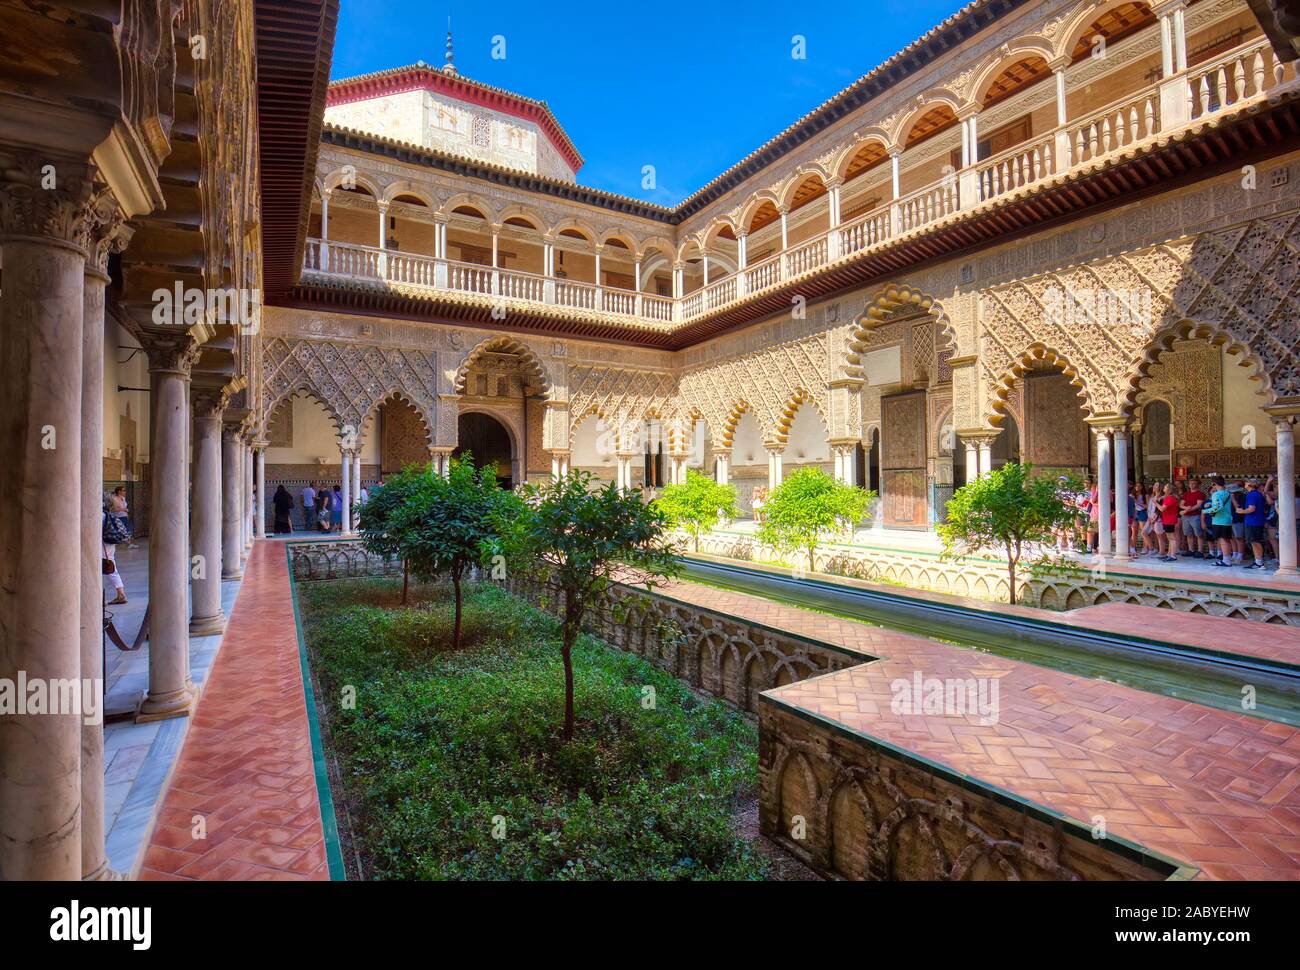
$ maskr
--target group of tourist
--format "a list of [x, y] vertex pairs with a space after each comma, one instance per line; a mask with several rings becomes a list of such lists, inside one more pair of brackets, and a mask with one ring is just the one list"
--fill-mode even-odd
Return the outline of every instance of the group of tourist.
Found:
[[[315, 529], [323, 533], [341, 532], [343, 527], [344, 498], [340, 484], [336, 484], [331, 487], [324, 483], [308, 483], [303, 488], [299, 498], [304, 530]], [[351, 496], [351, 509], [353, 522], [369, 497], [369, 490], [362, 484], [355, 496]], [[275, 501], [277, 509], [275, 533], [292, 531], [287, 505], [284, 517], [285, 529], [281, 529], [279, 506], [280, 500], [278, 491]], [[382, 479], [375, 487], [382, 486]]]
[[[1211, 561], [1215, 566], [1262, 570], [1276, 564], [1280, 556], [1278, 486], [1275, 476], [1227, 480], [1221, 477], [1132, 484], [1127, 497], [1130, 556], [1145, 557], [1172, 564], [1187, 559]], [[1089, 479], [1085, 490], [1069, 498], [1078, 513], [1072, 528], [1057, 530], [1056, 549], [1097, 553], [1100, 543], [1100, 498], [1096, 479]], [[1111, 510], [1109, 526], [1113, 539], [1117, 509], [1113, 487], [1109, 495]], [[1300, 520], [1300, 497], [1292, 509], [1284, 511]]]

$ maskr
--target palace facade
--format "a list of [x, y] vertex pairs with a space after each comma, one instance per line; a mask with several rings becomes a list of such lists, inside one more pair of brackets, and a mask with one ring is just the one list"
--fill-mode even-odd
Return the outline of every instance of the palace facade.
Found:
[[[510, 484], [582, 467], [623, 485], [660, 486], [696, 468], [738, 485], [743, 503], [796, 467], [817, 465], [879, 492], [885, 526], [932, 528], [952, 488], [1010, 458], [1113, 480], [1120, 495], [1132, 477], [1278, 472], [1283, 507], [1294, 501], [1294, 416], [1300, 412], [1300, 127], [1295, 44], [1283, 6], [1236, 0], [976, 0], [670, 209], [581, 185], [582, 156], [546, 103], [462, 77], [451, 59], [327, 82], [338, 0], [147, 0], [43, 6], [0, 0], [6, 60], [0, 72], [0, 490], [0, 681], [103, 682], [100, 524], [105, 484], [136, 484], [149, 534], [149, 676], [138, 719], [182, 718], [194, 708], [189, 638], [222, 630], [221, 581], [237, 578], [269, 518], [262, 498], [276, 483], [340, 482], [345, 495], [414, 461], [440, 468], [458, 451], [496, 462]], [[0, 712], [0, 879], [104, 877], [102, 732], [72, 711], [32, 723]], [[1294, 520], [1282, 517], [1282, 573], [1296, 572]]]

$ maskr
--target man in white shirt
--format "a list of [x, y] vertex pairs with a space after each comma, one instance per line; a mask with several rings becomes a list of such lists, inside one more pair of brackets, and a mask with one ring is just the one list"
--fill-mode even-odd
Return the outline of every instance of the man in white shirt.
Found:
[[309, 530], [313, 527], [316, 514], [315, 510], [317, 495], [316, 491], [310, 482], [302, 490], [301, 497], [304, 529]]

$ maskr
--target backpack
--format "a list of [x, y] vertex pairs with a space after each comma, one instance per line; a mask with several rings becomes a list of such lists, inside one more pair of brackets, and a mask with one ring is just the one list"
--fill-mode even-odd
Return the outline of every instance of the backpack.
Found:
[[125, 542], [129, 537], [127, 532], [120, 519], [113, 517], [105, 510], [103, 519], [102, 532], [102, 540], [105, 545], [114, 545]]

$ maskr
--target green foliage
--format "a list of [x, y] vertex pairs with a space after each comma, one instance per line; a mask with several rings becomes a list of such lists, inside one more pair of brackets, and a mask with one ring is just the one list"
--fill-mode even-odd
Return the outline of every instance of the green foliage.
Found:
[[757, 534], [761, 542], [787, 553], [806, 549], [809, 559], [809, 569], [813, 569], [815, 548], [824, 539], [862, 521], [870, 501], [876, 497], [875, 492], [838, 481], [818, 468], [803, 468], [794, 472], [777, 487], [763, 506], [764, 519]]
[[565, 740], [573, 737], [574, 722], [571, 650], [585, 617], [604, 603], [616, 576], [649, 589], [679, 570], [675, 554], [665, 535], [665, 520], [660, 510], [644, 503], [635, 491], [619, 489], [612, 483], [595, 490], [590, 473], [576, 472], [544, 484], [526, 484], [512, 502], [500, 506], [495, 520], [500, 550], [506, 557], [509, 569], [552, 584], [563, 595], [562, 646], [566, 683]]
[[1011, 603], [1016, 601], [1016, 569], [1028, 544], [1051, 542], [1055, 530], [1071, 525], [1077, 512], [1069, 500], [1072, 494], [1081, 490], [1082, 484], [1073, 476], [1053, 477], [1033, 474], [1032, 465], [1009, 462], [956, 490], [947, 507], [947, 523], [939, 525], [937, 530], [948, 555], [990, 550], [1004, 553], [1008, 560]]
[[683, 530], [692, 537], [694, 549], [698, 551], [700, 534], [709, 532], [722, 519], [736, 518], [739, 513], [734, 485], [718, 483], [713, 478], [688, 469], [685, 483], [667, 485], [655, 504], [664, 515], [669, 525]]
[[[556, 743], [562, 707], [556, 621], [494, 587], [469, 585], [464, 608], [464, 650], [449, 650], [452, 616], [446, 602], [406, 610], [375, 607], [392, 583], [371, 580], [301, 586], [305, 625], [352, 821], [354, 843], [368, 863], [367, 876], [378, 879], [570, 880], [753, 879], [763, 877], [766, 863], [735, 833], [733, 804], [754, 794], [757, 782], [756, 730], [739, 714], [714, 701], [704, 702], [652, 664], [583, 636], [575, 644], [573, 661], [584, 710], [581, 735], [569, 744]], [[350, 711], [331, 704], [348, 684], [357, 686], [357, 706]], [[655, 709], [642, 708], [643, 685], [655, 689]]]
[[460, 584], [468, 570], [489, 556], [496, 540], [494, 523], [498, 508], [503, 506], [505, 493], [498, 486], [493, 465], [477, 469], [468, 461], [454, 461], [445, 477], [413, 469], [404, 472], [376, 492], [381, 502], [378, 514], [371, 518], [368, 503], [363, 508], [361, 535], [366, 548], [399, 554], [417, 579], [429, 581], [448, 576], [454, 586], [457, 609], [453, 645], [459, 647]]

